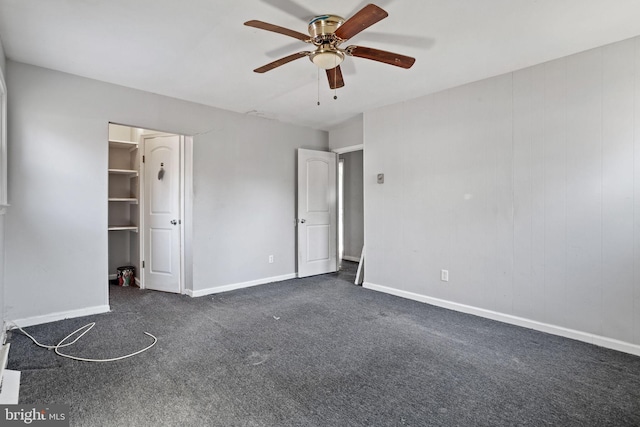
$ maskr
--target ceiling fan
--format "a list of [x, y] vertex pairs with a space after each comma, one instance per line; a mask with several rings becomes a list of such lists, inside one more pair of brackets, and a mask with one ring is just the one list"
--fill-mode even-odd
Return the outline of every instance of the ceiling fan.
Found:
[[246, 21], [244, 25], [277, 33], [292, 37], [315, 46], [316, 50], [299, 52], [279, 59], [254, 70], [257, 73], [263, 73], [300, 58], [307, 57], [318, 67], [326, 70], [330, 88], [335, 89], [345, 86], [340, 66], [346, 56], [359, 57], [408, 69], [414, 64], [416, 58], [376, 49], [352, 45], [345, 48], [340, 48], [341, 44], [372, 25], [387, 17], [388, 13], [374, 4], [369, 4], [347, 19], [334, 15], [322, 15], [316, 16], [309, 21], [308, 28], [309, 35], [258, 20]]

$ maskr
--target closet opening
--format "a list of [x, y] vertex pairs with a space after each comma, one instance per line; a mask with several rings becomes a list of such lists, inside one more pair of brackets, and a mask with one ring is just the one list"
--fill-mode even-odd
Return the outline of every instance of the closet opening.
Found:
[[190, 273], [190, 261], [185, 255], [190, 247], [192, 137], [112, 123], [109, 123], [108, 143], [109, 147], [108, 164], [108, 286], [133, 287], [176, 293], [185, 293], [189, 288], [187, 278]]

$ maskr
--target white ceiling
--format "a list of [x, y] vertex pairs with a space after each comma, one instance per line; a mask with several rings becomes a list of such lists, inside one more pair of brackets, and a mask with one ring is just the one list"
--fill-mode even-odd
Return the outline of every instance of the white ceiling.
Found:
[[408, 70], [359, 58], [347, 57], [342, 66], [346, 87], [337, 90], [338, 99], [334, 100], [323, 70], [320, 76], [320, 106], [316, 105], [318, 94], [318, 69], [305, 57], [263, 74], [253, 73], [253, 69], [297, 51], [310, 50], [309, 45], [286, 36], [244, 26], [246, 20], [257, 19], [305, 33], [308, 14], [336, 14], [347, 18], [369, 2], [357, 0], [181, 0], [0, 0], [0, 38], [9, 59], [243, 113], [256, 115], [320, 129], [327, 129], [364, 111], [521, 68], [635, 36], [640, 34], [640, 0], [373, 0], [390, 15], [345, 43], [377, 48], [416, 57], [416, 64]]

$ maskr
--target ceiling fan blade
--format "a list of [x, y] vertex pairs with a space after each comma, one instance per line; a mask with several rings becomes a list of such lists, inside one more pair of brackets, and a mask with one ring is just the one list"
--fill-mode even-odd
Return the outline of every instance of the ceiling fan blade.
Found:
[[244, 23], [244, 25], [273, 32], [289, 36], [305, 42], [310, 42], [310, 36], [299, 32], [282, 27], [272, 24], [257, 20], [251, 20]]
[[360, 32], [388, 16], [387, 12], [373, 4], [369, 4], [348, 19], [335, 31], [335, 35], [341, 39], [346, 40], [351, 38]]
[[349, 46], [344, 50], [347, 55], [373, 60], [407, 69], [411, 67], [415, 62], [415, 58], [391, 52], [370, 48], [358, 46]]
[[[364, 7], [372, 1], [370, 0], [361, 0], [358, 5], [354, 6], [350, 13], [345, 16], [352, 16], [358, 11]], [[376, 5], [381, 8], [385, 8], [386, 7], [395, 1], [396, 0], [375, 0]]]
[[263, 73], [271, 70], [285, 64], [300, 58], [308, 56], [310, 52], [303, 51], [305, 52], [299, 52], [279, 59], [275, 61], [258, 68], [253, 71], [259, 73]]
[[330, 88], [335, 89], [340, 88], [344, 86], [344, 82], [341, 70], [339, 65], [332, 69], [327, 69], [326, 72], [328, 79]]

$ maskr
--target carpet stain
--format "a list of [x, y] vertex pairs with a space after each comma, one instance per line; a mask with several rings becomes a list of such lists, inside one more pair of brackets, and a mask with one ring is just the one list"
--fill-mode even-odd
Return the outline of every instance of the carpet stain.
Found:
[[268, 360], [268, 355], [257, 352], [253, 351], [250, 356], [247, 358], [250, 364], [254, 366], [257, 366], [262, 364]]

